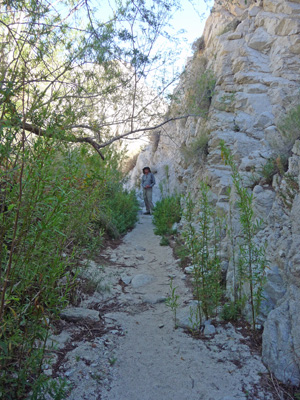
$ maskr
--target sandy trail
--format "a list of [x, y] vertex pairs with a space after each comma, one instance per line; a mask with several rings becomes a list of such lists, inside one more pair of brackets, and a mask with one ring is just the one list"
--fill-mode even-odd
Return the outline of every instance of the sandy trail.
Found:
[[251, 353], [242, 335], [229, 324], [224, 327], [216, 327], [216, 334], [211, 336], [206, 340], [197, 340], [191, 337], [180, 328], [175, 330], [171, 311], [162, 300], [170, 294], [170, 277], [174, 277], [174, 285], [178, 287], [176, 293], [180, 295], [180, 304], [179, 317], [188, 319], [188, 305], [192, 298], [192, 292], [185, 286], [184, 275], [173, 257], [171, 248], [159, 246], [160, 238], [154, 235], [151, 217], [142, 215], [134, 230], [127, 234], [122, 243], [118, 248], [110, 252], [110, 258], [120, 264], [127, 265], [118, 272], [125, 282], [131, 280], [125, 288], [125, 293], [120, 293], [118, 300], [120, 304], [119, 311], [105, 314], [106, 321], [117, 323], [125, 334], [117, 339], [117, 346], [114, 351], [116, 361], [112, 367], [113, 378], [109, 389], [102, 389], [101, 400], [224, 400], [273, 399], [260, 384], [261, 375], [267, 372], [259, 357]]

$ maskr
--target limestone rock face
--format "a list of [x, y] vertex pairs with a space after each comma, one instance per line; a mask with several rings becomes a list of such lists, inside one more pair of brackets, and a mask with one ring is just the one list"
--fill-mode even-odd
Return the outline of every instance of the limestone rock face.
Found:
[[[176, 119], [157, 132], [159, 142], [146, 148], [139, 156], [136, 168], [131, 172], [130, 181], [133, 187], [140, 177], [143, 166], [150, 165], [158, 181], [154, 191], [154, 200], [159, 199], [161, 193], [190, 192], [196, 197], [199, 190], [199, 180], [205, 180], [211, 187], [216, 207], [226, 213], [230, 207], [227, 189], [231, 183], [230, 169], [223, 163], [219, 146], [221, 138], [229, 146], [247, 187], [253, 191], [255, 214], [264, 221], [256, 239], [267, 244], [268, 269], [260, 320], [264, 324], [263, 345], [263, 360], [279, 379], [296, 384], [300, 384], [300, 192], [300, 131], [292, 138], [287, 138], [281, 133], [280, 126], [288, 112], [300, 103], [300, 1], [272, 0], [240, 0], [232, 2], [216, 2], [214, 9], [207, 21], [203, 36], [206, 48], [200, 51], [187, 63], [186, 72], [176, 90], [181, 105], [171, 105], [169, 115], [183, 115], [189, 111], [188, 94], [195, 86], [203, 74], [203, 66], [214, 75], [216, 85], [208, 94], [210, 103], [205, 103], [198, 93], [199, 117]], [[288, 159], [285, 167], [267, 179], [262, 172], [269, 159], [278, 160], [278, 156]], [[229, 293], [232, 286], [232, 262], [228, 253], [227, 266], [227, 288]], [[234, 218], [234, 232], [239, 233], [238, 218]], [[216, 3], [230, 3], [225, 6]]]

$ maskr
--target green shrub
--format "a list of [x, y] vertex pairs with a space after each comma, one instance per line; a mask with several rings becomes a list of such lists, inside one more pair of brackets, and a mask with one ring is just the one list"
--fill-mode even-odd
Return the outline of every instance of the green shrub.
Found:
[[197, 305], [196, 309], [191, 311], [191, 320], [194, 325], [199, 327], [201, 323], [203, 313], [206, 318], [215, 315], [222, 295], [221, 280], [221, 263], [219, 255], [221, 241], [222, 223], [221, 219], [216, 215], [216, 211], [213, 207], [210, 201], [210, 191], [208, 186], [205, 182], [200, 182], [199, 198], [197, 204], [192, 200], [190, 194], [186, 197], [184, 215], [186, 224], [183, 234], [185, 241], [185, 246], [188, 250], [190, 259], [193, 266], [192, 282], [194, 290], [194, 296], [197, 301]]
[[292, 148], [296, 140], [300, 138], [300, 105], [298, 105], [298, 106], [289, 111], [289, 112], [282, 122], [279, 126], [279, 129], [283, 135], [283, 138], [289, 150]]
[[245, 305], [245, 298], [244, 301], [240, 300], [236, 302], [237, 301], [229, 301], [231, 302], [225, 304], [222, 310], [221, 314], [221, 318], [226, 321], [236, 321], [240, 318], [242, 314], [242, 310], [244, 309]]
[[253, 203], [253, 193], [247, 188], [243, 186], [243, 180], [229, 148], [226, 146], [224, 141], [220, 142], [222, 160], [223, 158], [226, 165], [230, 166], [231, 170], [231, 176], [238, 200], [236, 202], [236, 207], [239, 213], [240, 230], [239, 237], [239, 253], [238, 272], [236, 281], [234, 297], [236, 301], [241, 301], [242, 297], [242, 290], [247, 284], [249, 287], [249, 303], [251, 311], [252, 323], [253, 332], [256, 328], [256, 320], [260, 310], [261, 302], [263, 298], [263, 290], [266, 278], [266, 271], [267, 264], [265, 251], [266, 247], [265, 243], [256, 242], [255, 237], [261, 228], [263, 220], [255, 217]]
[[161, 240], [160, 241], [160, 246], [168, 246], [170, 244], [169, 240], [166, 236], [162, 236]]
[[154, 208], [153, 213], [153, 222], [155, 226], [154, 230], [155, 234], [163, 236], [163, 235], [167, 235], [172, 233], [172, 228], [173, 224], [180, 221], [182, 213], [180, 201], [180, 195], [175, 195], [171, 196], [164, 197], [161, 201], [157, 202]]
[[203, 117], [207, 116], [208, 110], [211, 103], [211, 99], [213, 95], [216, 82], [213, 72], [209, 70], [200, 71], [193, 71], [189, 74], [186, 82], [185, 93], [185, 101], [187, 108], [188, 113], [193, 114], [199, 114], [203, 116]]
[[269, 158], [259, 172], [261, 174], [267, 184], [272, 184], [273, 177], [276, 173], [282, 176], [285, 172], [287, 167], [287, 158], [283, 156], [279, 155], [280, 156]]
[[192, 141], [189, 145], [182, 148], [181, 151], [184, 157], [187, 162], [190, 162], [194, 160], [200, 161], [200, 159], [205, 160], [208, 153], [208, 145], [209, 137], [207, 133], [203, 131], [203, 133]]
[[109, 220], [110, 225], [116, 227], [114, 232], [107, 231], [111, 237], [116, 237], [121, 234], [124, 234], [126, 231], [134, 226], [137, 220], [137, 213], [139, 209], [139, 205], [134, 191], [129, 191], [123, 190], [121, 184], [116, 185], [109, 195], [107, 195], [100, 208], [105, 212], [106, 216]]
[[86, 147], [67, 148], [61, 143], [48, 139], [38, 138], [31, 141], [25, 139], [17, 141], [13, 131], [5, 128], [1, 131], [0, 158], [0, 215], [1, 219], [0, 232], [0, 286], [2, 294], [0, 298], [0, 397], [6, 399], [24, 399], [30, 391], [37, 394], [35, 398], [42, 398], [38, 393], [56, 391], [57, 395], [63, 391], [63, 387], [57, 387], [42, 374], [42, 367], [50, 324], [67, 304], [70, 291], [73, 285], [72, 270], [80, 251], [87, 253], [101, 244], [105, 227], [100, 231], [97, 221], [104, 208], [121, 234], [135, 223], [137, 212], [137, 204], [134, 194], [124, 191], [120, 182], [122, 177], [118, 169], [119, 155], [112, 150], [105, 150], [105, 161], [101, 160], [98, 155], [90, 154]]

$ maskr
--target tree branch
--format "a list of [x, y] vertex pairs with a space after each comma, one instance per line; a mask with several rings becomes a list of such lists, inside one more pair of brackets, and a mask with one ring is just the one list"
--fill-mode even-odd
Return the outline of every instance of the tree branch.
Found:
[[[68, 135], [70, 136], [60, 137], [59, 139], [67, 142], [74, 143], [87, 143], [91, 145], [97, 152], [104, 161], [104, 157], [100, 150], [100, 144], [96, 143], [94, 139], [90, 137], [77, 137], [73, 135]], [[25, 130], [34, 134], [38, 136], [41, 136], [51, 138], [55, 138], [55, 136], [46, 132], [46, 131], [38, 127], [32, 125], [26, 122], [25, 121], [24, 128]]]
[[[46, 137], [51, 138], [56, 138], [66, 142], [75, 143], [87, 143], [91, 145], [97, 152], [104, 161], [104, 157], [100, 150], [102, 148], [104, 148], [115, 142], [124, 138], [126, 138], [130, 135], [140, 132], [144, 132], [151, 131], [155, 130], [169, 123], [170, 122], [183, 119], [187, 119], [189, 117], [199, 117], [199, 115], [193, 114], [189, 114], [184, 116], [174, 117], [169, 119], [159, 124], [152, 127], [146, 127], [130, 131], [120, 135], [115, 136], [112, 138], [100, 144], [96, 142], [93, 138], [89, 137], [77, 137], [71, 134], [71, 135], [61, 137], [57, 137], [54, 135], [49, 133], [45, 130], [41, 128], [26, 122], [22, 125], [22, 128], [38, 136]], [[101, 133], [93, 128], [88, 126], [82, 125], [80, 126], [82, 127]], [[1, 120], [0, 124], [6, 121]]]
[[115, 136], [109, 140], [99, 145], [99, 149], [107, 146], [113, 143], [114, 142], [126, 137], [132, 134], [140, 132], [143, 132], [155, 130], [165, 125], [170, 122], [182, 119], [185, 119], [189, 117], [199, 117], [199, 115], [193, 114], [183, 115], [185, 116], [174, 117], [169, 119], [159, 124], [152, 127], [146, 127], [134, 130], [132, 130], [129, 132], [116, 136]]

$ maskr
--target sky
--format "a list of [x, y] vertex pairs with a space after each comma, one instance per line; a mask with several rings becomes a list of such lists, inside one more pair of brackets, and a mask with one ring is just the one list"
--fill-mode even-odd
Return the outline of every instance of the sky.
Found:
[[205, 24], [205, 20], [209, 15], [210, 9], [203, 0], [194, 0], [193, 4], [188, 0], [181, 0], [182, 10], [177, 11], [174, 16], [171, 23], [176, 30], [180, 30], [182, 29], [186, 31], [183, 35], [187, 40], [186, 53], [190, 56], [192, 53], [191, 48], [191, 44], [198, 38], [202, 35]]
[[[179, 0], [183, 9], [176, 11], [170, 23], [172, 27], [169, 32], [177, 37], [180, 37], [180, 55], [174, 65], [175, 68], [181, 72], [186, 64], [187, 59], [192, 56], [193, 52], [192, 49], [192, 45], [195, 40], [202, 36], [206, 20], [210, 13], [210, 10], [213, 4], [213, 1], [205, 0]], [[176, 31], [184, 31], [180, 35], [176, 35]]]

